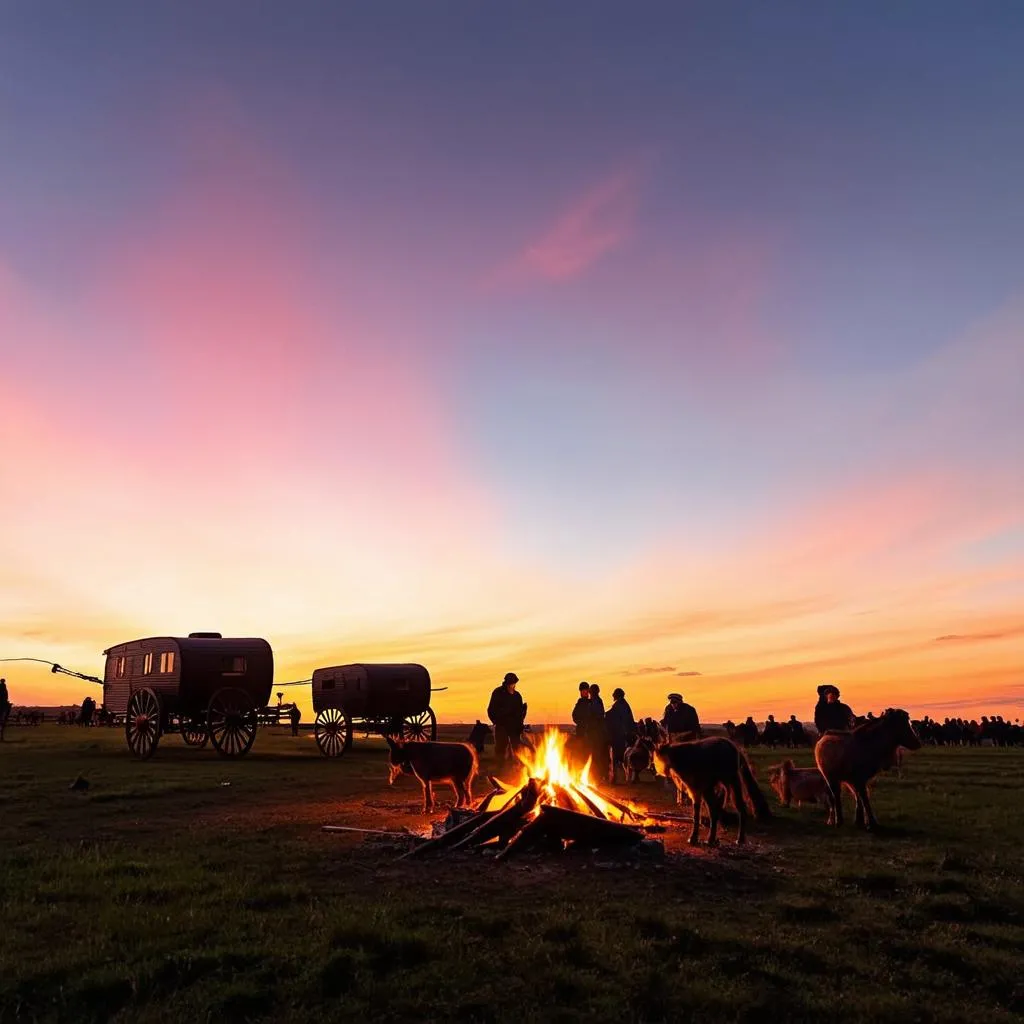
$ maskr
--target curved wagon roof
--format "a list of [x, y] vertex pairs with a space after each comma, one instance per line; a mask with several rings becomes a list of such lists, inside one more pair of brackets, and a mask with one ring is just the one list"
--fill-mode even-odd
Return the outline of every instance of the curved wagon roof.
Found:
[[145, 644], [168, 641], [176, 645], [180, 652], [194, 651], [231, 653], [247, 648], [270, 651], [270, 643], [264, 639], [255, 637], [227, 638], [218, 633], [194, 633], [185, 637], [161, 636], [143, 637], [113, 645], [102, 652], [105, 656], [117, 652], [121, 649], [137, 644]]

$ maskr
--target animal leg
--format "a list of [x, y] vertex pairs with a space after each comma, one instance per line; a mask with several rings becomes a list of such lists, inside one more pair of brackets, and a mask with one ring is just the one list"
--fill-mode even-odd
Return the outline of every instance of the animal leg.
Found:
[[832, 809], [830, 817], [829, 824], [839, 827], [843, 825], [842, 791], [841, 784], [838, 779], [830, 778], [826, 778], [826, 780], [832, 803]]
[[738, 845], [744, 844], [746, 840], [746, 805], [739, 780], [737, 779], [731, 786], [734, 800], [736, 807], [739, 821], [736, 841]]
[[689, 845], [694, 846], [698, 845], [699, 839], [700, 818], [703, 800], [703, 795], [699, 792], [692, 793], [693, 811], [693, 824], [690, 836], [688, 841]]
[[866, 828], [864, 806], [861, 795], [861, 788], [854, 785], [853, 790], [856, 802], [855, 823], [856, 827], [862, 829]]
[[[725, 798], [724, 794], [715, 791], [711, 791], [703, 795], [708, 807], [710, 823], [708, 842], [708, 847], [713, 847], [718, 845], [717, 833], [720, 814], [724, 804]], [[699, 795], [696, 799], [700, 799]]]
[[866, 784], [862, 784], [859, 788], [859, 799], [863, 806], [865, 817], [864, 827], [869, 831], [877, 829], [878, 824], [873, 812], [868, 795]]
[[424, 813], [430, 813], [433, 809], [434, 804], [432, 787], [432, 783], [429, 779], [423, 782], [424, 796]]

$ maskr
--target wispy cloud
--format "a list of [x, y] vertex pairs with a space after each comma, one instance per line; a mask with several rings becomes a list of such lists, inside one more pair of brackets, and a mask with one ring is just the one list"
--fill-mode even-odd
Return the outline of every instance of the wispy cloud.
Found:
[[1014, 638], [1024, 634], [1024, 627], [1020, 627], [998, 631], [961, 634], [947, 634], [935, 637], [933, 642], [940, 643], [946, 642], [967, 643], [975, 643], [997, 641]]
[[557, 282], [573, 279], [583, 274], [596, 263], [619, 247], [631, 235], [639, 191], [638, 174], [634, 169], [617, 173], [593, 185], [566, 207], [540, 235], [492, 276], [491, 284], [537, 279]]
[[702, 675], [702, 673], [698, 671], [694, 671], [679, 671], [675, 673], [676, 676], [683, 677], [697, 677]]
[[635, 669], [625, 670], [619, 673], [624, 676], [664, 675], [675, 671], [675, 666], [664, 666], [660, 667], [650, 666], [646, 666]]

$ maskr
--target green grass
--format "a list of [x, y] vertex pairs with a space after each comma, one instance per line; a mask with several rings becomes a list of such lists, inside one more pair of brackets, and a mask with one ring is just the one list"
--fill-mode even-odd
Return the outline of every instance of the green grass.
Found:
[[[671, 832], [665, 861], [610, 869], [583, 858], [515, 859], [497, 864], [482, 856], [398, 863], [395, 850], [380, 842], [319, 832], [323, 822], [389, 829], [420, 825], [418, 785], [410, 778], [388, 789], [380, 742], [362, 741], [340, 762], [320, 758], [311, 739], [265, 729], [249, 757], [233, 763], [167, 738], [152, 762], [133, 762], [118, 730], [12, 729], [0, 750], [0, 1020], [104, 1021], [397, 1019], [491, 1021], [829, 1020], [1009, 1021], [1024, 1012], [1024, 892], [1020, 784], [1024, 752], [1009, 750], [926, 750], [907, 758], [907, 777], [880, 779], [874, 797], [883, 835], [828, 831], [816, 810], [786, 811], [737, 851], [728, 831], [720, 851], [691, 851]], [[670, 797], [648, 781], [633, 788], [637, 800], [668, 807]], [[91, 782], [87, 794], [67, 789], [79, 772]], [[757, 753], [759, 769], [779, 758]]]

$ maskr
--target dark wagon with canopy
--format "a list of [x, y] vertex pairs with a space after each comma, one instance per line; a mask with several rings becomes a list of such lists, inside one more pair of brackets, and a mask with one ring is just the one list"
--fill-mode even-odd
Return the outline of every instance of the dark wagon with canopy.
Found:
[[144, 759], [153, 755], [163, 734], [179, 732], [186, 744], [203, 748], [209, 741], [221, 756], [244, 756], [252, 746], [258, 725], [258, 712], [268, 703], [273, 687], [273, 653], [268, 641], [257, 638], [224, 638], [218, 633], [193, 633], [185, 637], [158, 637], [141, 639], [114, 646], [105, 651], [106, 660], [104, 678], [104, 705], [113, 715], [124, 715], [127, 744], [132, 753]]
[[353, 724], [367, 731], [414, 740], [436, 740], [436, 715], [430, 707], [431, 681], [427, 668], [417, 664], [350, 664], [316, 669], [312, 677], [312, 699], [315, 715], [314, 734], [320, 750], [325, 756], [339, 756], [351, 747]]

